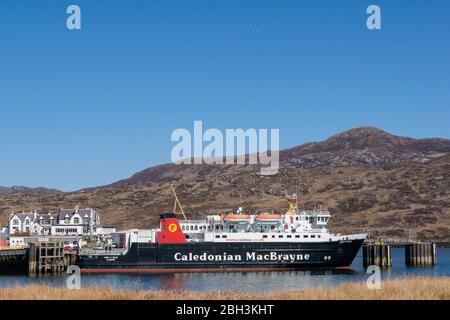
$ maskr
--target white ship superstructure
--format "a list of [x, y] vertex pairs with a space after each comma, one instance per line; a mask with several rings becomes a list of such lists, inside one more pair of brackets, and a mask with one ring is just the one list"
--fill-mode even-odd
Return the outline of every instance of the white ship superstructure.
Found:
[[366, 234], [357, 234], [349, 235], [331, 234], [326, 227], [331, 215], [327, 209], [310, 210], [299, 210], [296, 202], [298, 197], [295, 195], [287, 197], [291, 206], [285, 214], [264, 213], [254, 214], [243, 214], [241, 207], [236, 213], [227, 213], [212, 215], [208, 215], [205, 219], [199, 220], [180, 220], [180, 225], [184, 234], [185, 234], [188, 242], [231, 242], [235, 241], [274, 242], [321, 242], [360, 239], [365, 239]]

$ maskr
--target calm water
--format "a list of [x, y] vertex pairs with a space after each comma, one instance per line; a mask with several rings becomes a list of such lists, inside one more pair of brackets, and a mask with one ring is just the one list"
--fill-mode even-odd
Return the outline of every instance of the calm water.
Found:
[[[219, 290], [238, 290], [259, 292], [277, 289], [291, 289], [324, 286], [331, 286], [350, 281], [365, 281], [368, 277], [362, 266], [362, 251], [360, 251], [354, 261], [351, 271], [297, 271], [275, 272], [196, 273], [162, 274], [128, 274], [82, 275], [81, 282], [82, 287], [105, 285], [127, 289], [175, 289], [200, 291]], [[409, 268], [404, 265], [404, 248], [392, 248], [393, 269], [382, 271], [382, 280], [400, 278], [411, 275], [450, 276], [450, 249], [438, 249], [438, 265], [433, 267]], [[19, 284], [47, 284], [55, 286], [65, 286], [67, 276], [53, 277], [30, 278], [25, 276], [0, 276], [0, 287], [4, 287]]]

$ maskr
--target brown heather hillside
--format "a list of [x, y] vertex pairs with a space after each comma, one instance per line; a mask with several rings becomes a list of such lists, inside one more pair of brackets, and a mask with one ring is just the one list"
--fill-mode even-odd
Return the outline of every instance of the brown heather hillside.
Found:
[[178, 195], [189, 217], [195, 217], [212, 210], [235, 209], [240, 206], [249, 211], [260, 210], [282, 211], [287, 206], [283, 198], [284, 190], [300, 193], [301, 207], [306, 208], [322, 205], [328, 207], [333, 215], [330, 225], [331, 231], [340, 233], [368, 231], [375, 237], [394, 238], [416, 237], [420, 239], [450, 240], [450, 139], [415, 139], [395, 136], [373, 127], [362, 127], [338, 134], [322, 142], [313, 142], [280, 152], [281, 169], [276, 176], [259, 176], [259, 167], [248, 165], [180, 165], [168, 164], [152, 167], [136, 174], [129, 178], [110, 185], [67, 193], [51, 192], [43, 195], [30, 192], [0, 194], [0, 217], [3, 224], [12, 210], [16, 211], [34, 208], [45, 212], [59, 207], [84, 206], [100, 208], [104, 222], [112, 223], [122, 228], [135, 227], [149, 227], [155, 224], [159, 213], [171, 210], [173, 202], [169, 184], [176, 181]]

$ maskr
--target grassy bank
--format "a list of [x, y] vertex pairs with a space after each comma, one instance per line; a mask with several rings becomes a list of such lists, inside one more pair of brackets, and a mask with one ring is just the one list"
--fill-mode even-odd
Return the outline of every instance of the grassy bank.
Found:
[[414, 277], [400, 280], [383, 281], [380, 290], [369, 290], [365, 282], [359, 283], [348, 283], [329, 288], [320, 288], [262, 293], [231, 292], [219, 291], [206, 293], [187, 291], [151, 291], [121, 290], [107, 287], [87, 288], [80, 290], [71, 290], [64, 288], [57, 288], [42, 285], [18, 286], [0, 289], [0, 300], [22, 299], [29, 300], [58, 300], [62, 299], [77, 300], [89, 300], [93, 299], [110, 300], [131, 300], [154, 299], [165, 300], [169, 299], [192, 300], [212, 300], [219, 299], [234, 300], [279, 299], [283, 300], [298, 299], [312, 299], [316, 300], [325, 299], [438, 299], [450, 300], [450, 277]]

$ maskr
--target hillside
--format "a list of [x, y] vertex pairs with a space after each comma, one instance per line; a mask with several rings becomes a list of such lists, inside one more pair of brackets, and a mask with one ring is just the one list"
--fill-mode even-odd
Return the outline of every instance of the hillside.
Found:
[[10, 195], [14, 196], [23, 195], [28, 195], [45, 196], [57, 194], [62, 193], [61, 191], [54, 189], [50, 189], [42, 187], [33, 188], [22, 186], [4, 187], [0, 186], [0, 195]]
[[178, 195], [188, 215], [194, 217], [215, 210], [234, 209], [241, 206], [248, 210], [270, 210], [281, 211], [287, 206], [283, 198], [284, 191], [301, 193], [301, 207], [308, 208], [321, 205], [329, 207], [333, 215], [330, 225], [332, 232], [350, 232], [369, 231], [371, 235], [392, 238], [417, 237], [423, 239], [450, 240], [450, 140], [436, 138], [432, 139], [416, 139], [396, 136], [372, 127], [361, 127], [337, 134], [324, 141], [309, 143], [280, 152], [280, 172], [274, 176], [260, 176], [258, 165], [180, 165], [168, 164], [152, 167], [135, 174], [131, 177], [106, 186], [86, 189], [70, 193], [30, 194], [22, 193], [14, 194], [0, 193], [0, 218], [4, 223], [9, 212], [33, 208], [45, 211], [78, 205], [100, 208], [103, 220], [121, 227], [147, 227], [155, 223], [160, 212], [171, 210], [173, 199], [168, 185], [176, 181]]

